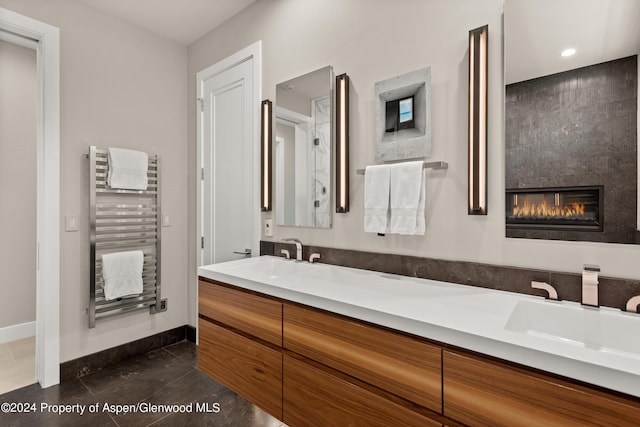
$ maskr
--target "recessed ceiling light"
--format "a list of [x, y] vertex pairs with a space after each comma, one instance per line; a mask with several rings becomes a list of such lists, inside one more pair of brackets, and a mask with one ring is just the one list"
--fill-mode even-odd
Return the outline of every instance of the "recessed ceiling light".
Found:
[[572, 56], [576, 53], [576, 49], [572, 48], [568, 48], [568, 49], [563, 50], [561, 54], [562, 57], [568, 57]]

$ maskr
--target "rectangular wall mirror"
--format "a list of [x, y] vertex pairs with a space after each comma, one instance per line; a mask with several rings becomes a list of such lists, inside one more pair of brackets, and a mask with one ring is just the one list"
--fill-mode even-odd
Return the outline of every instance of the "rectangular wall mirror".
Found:
[[331, 227], [332, 215], [331, 205], [332, 171], [332, 156], [331, 151], [333, 138], [332, 123], [333, 115], [332, 100], [333, 70], [330, 65], [317, 70], [281, 83], [276, 86], [274, 156], [274, 208], [277, 225], [305, 227], [326, 228]]
[[640, 51], [640, 26], [636, 23], [640, 12], [640, 3], [636, 0], [505, 0], [504, 16], [505, 40], [505, 220], [507, 237], [621, 243], [640, 243], [637, 227], [638, 171], [638, 55]]

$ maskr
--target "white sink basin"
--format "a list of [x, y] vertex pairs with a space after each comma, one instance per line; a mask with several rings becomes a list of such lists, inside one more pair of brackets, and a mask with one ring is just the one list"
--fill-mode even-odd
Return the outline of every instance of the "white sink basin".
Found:
[[640, 315], [625, 313], [617, 310], [604, 308], [596, 309], [581, 306], [580, 304], [568, 302], [532, 301], [519, 301], [513, 310], [505, 326], [508, 330], [567, 344], [581, 347], [599, 352], [615, 354], [628, 358], [640, 359]]
[[268, 285], [307, 293], [328, 298], [337, 295], [350, 295], [357, 299], [366, 298], [367, 295], [376, 297], [384, 301], [388, 300], [390, 285], [404, 285], [402, 295], [395, 294], [394, 298], [412, 299], [419, 301], [428, 298], [451, 296], [468, 293], [477, 289], [456, 285], [432, 282], [427, 287], [422, 283], [417, 283], [416, 279], [389, 274], [332, 266], [320, 263], [298, 262], [280, 257], [256, 257], [249, 259], [229, 262], [215, 265], [217, 271], [245, 278]]

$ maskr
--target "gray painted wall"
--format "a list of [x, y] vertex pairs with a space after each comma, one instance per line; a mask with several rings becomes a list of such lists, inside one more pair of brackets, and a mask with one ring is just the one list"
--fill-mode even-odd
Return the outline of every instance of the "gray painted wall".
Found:
[[[505, 238], [504, 115], [503, 0], [409, 0], [387, 1], [357, 0], [259, 0], [234, 17], [189, 46], [189, 121], [188, 156], [191, 166], [196, 162], [195, 77], [197, 72], [258, 40], [263, 42], [263, 99], [273, 99], [276, 93], [275, 84], [326, 65], [333, 65], [336, 76], [346, 71], [351, 78], [350, 133], [350, 213], [334, 214], [332, 229], [275, 227], [273, 238], [262, 239], [278, 241], [285, 237], [297, 237], [308, 245], [476, 262], [580, 273], [584, 263], [600, 264], [603, 275], [640, 279], [640, 246]], [[364, 177], [354, 171], [375, 162], [374, 83], [379, 81], [428, 66], [432, 67], [432, 124], [433, 150], [430, 160], [448, 161], [449, 170], [427, 172], [426, 236], [378, 236], [363, 232]], [[467, 114], [468, 92], [468, 31], [489, 24], [488, 118], [488, 216], [467, 216]], [[189, 218], [189, 264], [195, 267], [196, 229], [196, 211], [191, 208]], [[195, 206], [195, 174], [189, 181], [189, 206]], [[195, 297], [190, 302], [190, 320], [195, 323]], [[195, 270], [189, 281], [195, 294]], [[263, 214], [263, 218], [270, 218], [273, 214]]]
[[[187, 183], [185, 139], [187, 132], [187, 50], [184, 46], [167, 40], [75, 0], [0, 0], [0, 6], [60, 28], [60, 107], [61, 215], [81, 215], [81, 228], [79, 232], [62, 232], [60, 245], [61, 273], [60, 305], [61, 361], [66, 361], [184, 325], [187, 321], [187, 199], [186, 195]], [[104, 147], [113, 146], [146, 151], [160, 156], [163, 212], [171, 217], [171, 227], [162, 227], [162, 296], [169, 300], [168, 311], [154, 315], [144, 310], [98, 322], [96, 329], [88, 329], [85, 309], [88, 303], [89, 256], [88, 205], [88, 165], [85, 157], [89, 145]]]
[[[81, 214], [83, 221], [80, 233], [61, 233], [61, 361], [65, 361], [185, 324], [186, 320], [196, 325], [196, 125], [195, 74], [256, 41], [263, 40], [262, 99], [275, 99], [275, 84], [331, 63], [336, 74], [347, 72], [351, 78], [350, 213], [334, 216], [332, 229], [275, 227], [273, 241], [292, 236], [313, 245], [574, 272], [580, 272], [584, 263], [600, 263], [603, 275], [640, 279], [639, 246], [581, 242], [563, 242], [504, 238], [504, 133], [503, 0], [409, 0], [387, 1], [357, 0], [259, 0], [188, 47], [177, 45], [74, 0], [0, 0], [0, 5], [61, 28], [61, 214]], [[163, 204], [173, 224], [163, 230], [163, 294], [170, 299], [168, 312], [153, 316], [143, 312], [111, 320], [90, 331], [86, 327], [88, 244], [85, 154], [89, 144], [116, 144], [158, 153], [163, 160]], [[354, 171], [374, 162], [374, 82], [427, 66], [432, 66], [433, 160], [448, 161], [448, 171], [430, 171], [427, 175], [426, 236], [378, 236], [363, 233], [363, 178]], [[489, 24], [489, 117], [488, 178], [489, 214], [485, 217], [467, 216], [467, 172], [468, 30]]]
[[2, 202], [0, 208], [0, 328], [35, 321], [36, 293], [36, 184], [37, 100], [36, 57], [35, 50], [0, 41], [0, 198]]

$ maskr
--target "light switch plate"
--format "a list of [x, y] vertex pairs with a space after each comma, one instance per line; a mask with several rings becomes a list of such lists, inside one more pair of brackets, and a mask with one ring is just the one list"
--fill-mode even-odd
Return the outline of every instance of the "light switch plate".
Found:
[[169, 215], [162, 214], [162, 226], [165, 227], [169, 227], [171, 226], [170, 219]]
[[273, 237], [273, 219], [265, 219], [264, 224], [264, 235], [267, 237]]
[[65, 231], [68, 232], [72, 232], [79, 231], [80, 229], [80, 219], [79, 215], [65, 215]]

